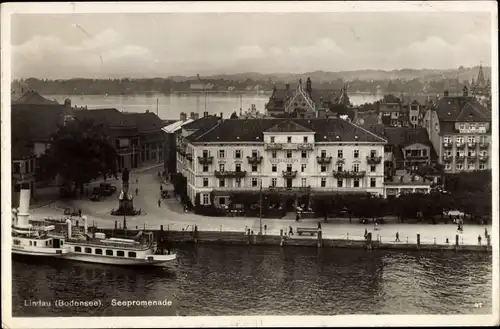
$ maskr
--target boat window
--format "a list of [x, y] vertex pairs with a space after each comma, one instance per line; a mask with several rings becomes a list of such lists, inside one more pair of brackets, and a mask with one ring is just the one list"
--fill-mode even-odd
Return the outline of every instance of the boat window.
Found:
[[90, 248], [85, 248], [85, 253], [92, 253], [92, 249]]
[[95, 253], [99, 255], [102, 255], [103, 254], [102, 249], [95, 249]]
[[117, 256], [124, 257], [124, 251], [117, 251]]
[[106, 250], [106, 255], [111, 256], [113, 256], [113, 250]]
[[136, 252], [128, 252], [128, 257], [136, 258]]
[[32, 245], [32, 241], [30, 239], [29, 243], [31, 247]]
[[77, 246], [75, 246], [74, 249], [75, 252], [81, 252], [81, 247]]
[[33, 243], [34, 246], [37, 246], [37, 244], [35, 240]]
[[64, 241], [62, 239], [60, 242], [61, 247], [62, 246]]
[[46, 240], [45, 245], [48, 246], [48, 241], [47, 242]]

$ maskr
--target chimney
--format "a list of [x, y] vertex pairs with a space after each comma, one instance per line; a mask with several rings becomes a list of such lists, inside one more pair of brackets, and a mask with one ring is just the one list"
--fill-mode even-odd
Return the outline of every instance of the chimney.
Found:
[[449, 95], [449, 94], [448, 90], [445, 90], [444, 93], [444, 97], [448, 97]]
[[181, 112], [180, 115], [180, 120], [183, 121], [183, 122], [187, 120], [187, 116], [185, 112]]
[[204, 112], [203, 113], [203, 117], [206, 117], [204, 118], [208, 117], [208, 112], [206, 111]]
[[190, 118], [193, 120], [196, 120], [196, 113], [195, 112], [191, 112], [190, 114]]

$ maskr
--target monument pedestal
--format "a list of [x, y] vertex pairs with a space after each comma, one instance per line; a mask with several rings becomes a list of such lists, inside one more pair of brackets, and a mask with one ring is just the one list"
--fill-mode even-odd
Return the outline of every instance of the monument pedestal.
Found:
[[111, 211], [112, 215], [121, 216], [134, 216], [140, 214], [140, 211], [134, 209], [133, 204], [133, 196], [129, 192], [129, 184], [128, 180], [129, 178], [129, 174], [127, 169], [125, 169], [122, 175], [122, 190], [119, 196], [119, 206], [117, 210]]

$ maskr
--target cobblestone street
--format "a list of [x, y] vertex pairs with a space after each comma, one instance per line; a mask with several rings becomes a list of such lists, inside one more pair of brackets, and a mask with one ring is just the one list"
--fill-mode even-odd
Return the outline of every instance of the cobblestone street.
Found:
[[[163, 184], [157, 174], [161, 166], [140, 172], [132, 172], [130, 176], [130, 191], [134, 196], [134, 206], [142, 211], [141, 216], [127, 217], [127, 228], [144, 227], [151, 229], [158, 229], [163, 224], [164, 229], [181, 230], [192, 230], [195, 224], [202, 231], [243, 231], [248, 228], [257, 233], [260, 229], [260, 218], [236, 217], [212, 217], [197, 215], [191, 212], [185, 213], [181, 204], [175, 198], [165, 199], [160, 199], [160, 184], [164, 190], [173, 190], [171, 185]], [[290, 225], [295, 233], [297, 227], [316, 228], [320, 220], [324, 238], [363, 239], [365, 230], [372, 233], [373, 239], [380, 239], [384, 242], [395, 241], [397, 232], [401, 243], [416, 243], [418, 233], [422, 244], [445, 244], [448, 237], [450, 245], [455, 243], [455, 237], [458, 233], [454, 224], [433, 224], [390, 223], [379, 225], [378, 230], [374, 230], [373, 224], [361, 224], [357, 218], [353, 218], [350, 224], [349, 219], [329, 218], [328, 223], [324, 223], [322, 219], [301, 219], [299, 223], [292, 219], [262, 219], [263, 234], [274, 235], [279, 235], [281, 230], [288, 232]], [[88, 197], [68, 202], [59, 201], [33, 210], [32, 216], [37, 219], [46, 216], [61, 217], [65, 208], [80, 209], [89, 218], [89, 225], [95, 223], [98, 227], [107, 228], [113, 228], [116, 219], [121, 226], [124, 217], [110, 215], [111, 210], [118, 207], [118, 194], [122, 183], [114, 179], [108, 181], [116, 186], [118, 191], [114, 195], [104, 198], [99, 202], [91, 202]], [[471, 245], [478, 244], [478, 235], [482, 237], [481, 244], [486, 244], [485, 227], [490, 235], [492, 231], [491, 225], [464, 225], [464, 231], [459, 236], [459, 243]], [[92, 182], [89, 187], [97, 186], [101, 181]], [[307, 239], [312, 238], [304, 235], [302, 238]], [[158, 200], [162, 200], [159, 208]]]

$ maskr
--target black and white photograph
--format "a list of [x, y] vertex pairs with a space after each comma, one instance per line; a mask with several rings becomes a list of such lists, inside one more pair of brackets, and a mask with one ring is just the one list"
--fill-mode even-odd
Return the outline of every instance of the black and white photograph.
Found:
[[2, 322], [8, 328], [146, 327], [333, 326], [499, 325], [498, 228], [498, 19], [495, 1], [402, 2], [246, 2], [2, 3], [2, 177]]

